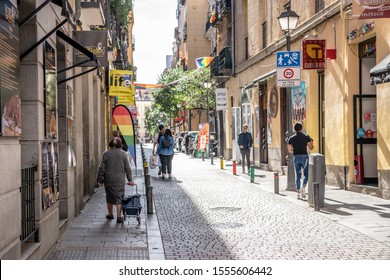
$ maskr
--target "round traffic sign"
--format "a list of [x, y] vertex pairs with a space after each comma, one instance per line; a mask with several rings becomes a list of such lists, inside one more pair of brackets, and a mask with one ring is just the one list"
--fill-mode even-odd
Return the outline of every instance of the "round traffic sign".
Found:
[[294, 70], [290, 68], [288, 68], [284, 70], [283, 73], [284, 78], [289, 79], [291, 79], [294, 75]]

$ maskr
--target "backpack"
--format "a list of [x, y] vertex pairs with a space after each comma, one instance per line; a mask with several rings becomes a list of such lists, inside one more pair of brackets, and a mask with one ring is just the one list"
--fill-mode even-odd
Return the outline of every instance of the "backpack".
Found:
[[162, 143], [164, 148], [169, 148], [170, 146], [170, 141], [168, 137], [164, 136], [163, 142]]

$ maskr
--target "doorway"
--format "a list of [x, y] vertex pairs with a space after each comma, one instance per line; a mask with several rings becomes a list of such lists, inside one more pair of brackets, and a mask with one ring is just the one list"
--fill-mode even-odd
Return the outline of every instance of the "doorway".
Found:
[[263, 84], [259, 84], [259, 102], [260, 114], [259, 118], [260, 146], [259, 153], [260, 163], [264, 164], [268, 164], [268, 143], [267, 138], [268, 130], [267, 132], [268, 121], [267, 116], [268, 118], [268, 112], [267, 108], [268, 104], [267, 91], [267, 85], [268, 84], [264, 83]]

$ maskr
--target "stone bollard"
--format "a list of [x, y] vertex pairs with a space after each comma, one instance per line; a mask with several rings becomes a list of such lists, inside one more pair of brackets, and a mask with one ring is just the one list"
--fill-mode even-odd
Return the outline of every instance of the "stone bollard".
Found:
[[253, 183], [254, 183], [255, 174], [255, 170], [253, 164], [250, 168], [250, 182]]
[[220, 156], [220, 168], [223, 169], [224, 169], [224, 160], [223, 156]]
[[279, 194], [279, 174], [280, 173], [276, 172], [274, 174], [274, 192], [275, 194]]
[[233, 160], [233, 175], [237, 175], [237, 167], [236, 160]]
[[151, 186], [146, 186], [146, 190], [147, 204], [147, 214], [153, 214], [153, 187]]
[[320, 209], [320, 195], [319, 184], [318, 182], [314, 182], [313, 185], [314, 202], [314, 209], [315, 211], [319, 211]]

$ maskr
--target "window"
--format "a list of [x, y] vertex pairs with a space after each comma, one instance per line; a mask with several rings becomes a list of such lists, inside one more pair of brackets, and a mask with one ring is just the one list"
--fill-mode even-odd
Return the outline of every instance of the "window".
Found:
[[262, 23], [262, 47], [263, 49], [267, 47], [267, 23], [266, 21]]

